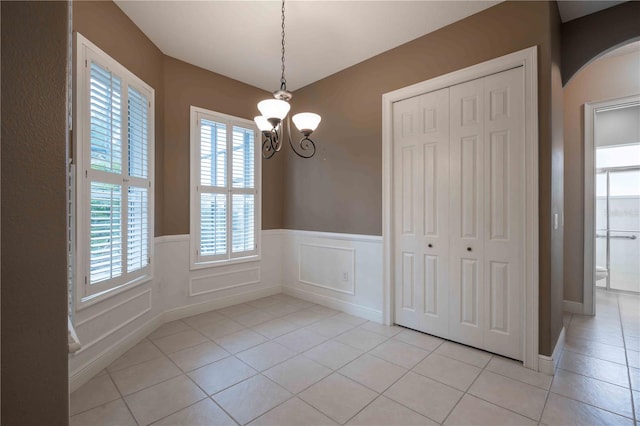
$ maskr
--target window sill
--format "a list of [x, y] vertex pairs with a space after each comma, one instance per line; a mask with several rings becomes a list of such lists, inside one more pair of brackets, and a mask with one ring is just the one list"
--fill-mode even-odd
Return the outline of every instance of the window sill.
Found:
[[192, 262], [190, 265], [190, 271], [213, 268], [228, 266], [238, 264], [256, 262], [261, 260], [261, 255], [259, 254], [249, 256], [227, 260], [210, 261], [198, 262]]
[[135, 279], [131, 281], [113, 288], [91, 295], [79, 299], [75, 305], [75, 311], [77, 312], [99, 303], [103, 302], [119, 294], [142, 285], [153, 280], [153, 275], [149, 273]]

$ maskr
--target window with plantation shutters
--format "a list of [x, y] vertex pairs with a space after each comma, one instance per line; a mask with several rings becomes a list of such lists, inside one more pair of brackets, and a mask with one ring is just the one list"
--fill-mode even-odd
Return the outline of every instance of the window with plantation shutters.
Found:
[[191, 202], [192, 268], [205, 267], [245, 260], [255, 260], [259, 253], [258, 231], [260, 214], [258, 176], [259, 162], [256, 155], [257, 132], [253, 122], [191, 106]]
[[151, 279], [153, 212], [153, 120], [154, 90], [83, 37], [78, 34], [77, 55], [78, 60], [76, 80], [77, 92], [74, 150], [74, 161], [78, 172], [76, 196], [76, 265], [75, 278], [78, 283], [78, 302], [81, 306], [124, 287]]

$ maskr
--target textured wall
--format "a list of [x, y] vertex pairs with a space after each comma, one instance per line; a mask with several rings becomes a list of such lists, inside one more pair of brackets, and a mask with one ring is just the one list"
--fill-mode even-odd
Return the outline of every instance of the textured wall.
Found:
[[[165, 119], [164, 133], [165, 137], [165, 198], [164, 202], [165, 234], [189, 234], [190, 136], [190, 127], [189, 118], [191, 105], [251, 120], [258, 114], [256, 105], [258, 101], [272, 95], [257, 88], [166, 56], [164, 61]], [[263, 162], [263, 189], [262, 193], [263, 205], [263, 229], [281, 228], [282, 211], [282, 159], [277, 156], [270, 160]]]
[[68, 2], [1, 2], [1, 9], [2, 143], [2, 216], [2, 307], [2, 367], [1, 372], [3, 425], [63, 425], [68, 423], [67, 309], [66, 208], [65, 188], [66, 182], [67, 124], [67, 72]]
[[555, 2], [505, 2], [365, 61], [301, 89], [294, 94], [294, 108], [298, 111], [309, 109], [322, 115], [323, 120], [314, 138], [319, 146], [319, 153], [311, 160], [302, 160], [289, 153], [285, 170], [284, 228], [377, 235], [381, 235], [382, 190], [381, 105], [382, 94], [531, 46], [538, 45], [540, 218], [540, 352], [550, 354], [562, 324], [557, 312], [562, 300], [557, 261], [552, 265], [552, 257], [562, 256], [562, 229], [553, 232], [551, 228], [552, 211], [562, 212], [562, 140], [552, 136], [552, 122], [557, 131], [558, 109], [552, 111], [552, 52], [555, 58], [553, 87], [558, 88], [559, 20]]
[[155, 236], [166, 235], [163, 230], [164, 220], [163, 202], [164, 198], [164, 125], [163, 54], [125, 14], [111, 1], [73, 1], [73, 30], [80, 33], [153, 88], [155, 92], [155, 209]]
[[584, 104], [640, 94], [640, 53], [634, 52], [629, 54], [602, 58], [591, 63], [579, 71], [564, 88], [564, 128], [565, 150], [565, 185], [568, 190], [564, 194], [565, 206], [564, 277], [564, 299], [577, 302], [583, 302], [584, 276], [584, 180]]
[[619, 5], [568, 22], [562, 25], [562, 80], [565, 85], [580, 69], [602, 53], [624, 44], [632, 40], [640, 39], [640, 1], [628, 1]]
[[[125, 14], [116, 4], [110, 1], [74, 1], [74, 30], [79, 32], [155, 89], [156, 102], [155, 111], [156, 148], [155, 153], [155, 235], [189, 234], [189, 106], [193, 105], [244, 118], [251, 119], [258, 113], [256, 105], [258, 101], [272, 95], [264, 91], [240, 82], [194, 66], [164, 55]], [[262, 220], [263, 229], [282, 228], [282, 195], [283, 161], [280, 156], [263, 163]]]
[[[548, 2], [550, 16], [551, 72], [550, 90], [551, 94], [551, 191], [551, 211], [546, 211], [547, 217], [551, 217], [551, 222], [545, 230], [550, 233], [550, 248], [548, 261], [550, 266], [550, 280], [548, 305], [540, 303], [548, 308], [550, 345], [547, 352], [540, 352], [550, 355], [563, 327], [563, 269], [564, 265], [563, 254], [564, 228], [562, 222], [564, 211], [564, 149], [563, 126], [563, 92], [561, 74], [561, 21], [556, 2]], [[553, 215], [558, 214], [558, 229], [554, 227]], [[544, 210], [541, 215], [545, 214]]]

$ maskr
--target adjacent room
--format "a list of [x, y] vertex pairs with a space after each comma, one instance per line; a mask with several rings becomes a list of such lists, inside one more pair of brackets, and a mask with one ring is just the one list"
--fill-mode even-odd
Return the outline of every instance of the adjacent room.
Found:
[[10, 425], [504, 425], [636, 424], [640, 417], [640, 1], [242, 1], [106, 0], [102, 1], [1, 2], [2, 35], [2, 243], [0, 419]]

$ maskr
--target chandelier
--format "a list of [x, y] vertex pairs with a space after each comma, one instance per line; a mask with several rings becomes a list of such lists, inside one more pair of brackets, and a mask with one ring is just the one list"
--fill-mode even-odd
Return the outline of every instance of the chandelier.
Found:
[[300, 113], [293, 115], [292, 120], [299, 131], [303, 136], [296, 145], [291, 141], [291, 126], [288, 114], [291, 107], [289, 103], [292, 97], [291, 92], [287, 91], [285, 75], [285, 1], [283, 0], [281, 11], [282, 26], [281, 71], [280, 88], [273, 93], [274, 99], [261, 100], [257, 105], [261, 115], [254, 118], [255, 123], [263, 135], [262, 148], [263, 158], [268, 159], [273, 157], [282, 148], [282, 141], [285, 135], [285, 123], [286, 125], [286, 133], [292, 150], [299, 156], [303, 158], [310, 158], [315, 154], [316, 150], [315, 144], [309, 137], [319, 124], [321, 120], [320, 115], [309, 112]]

